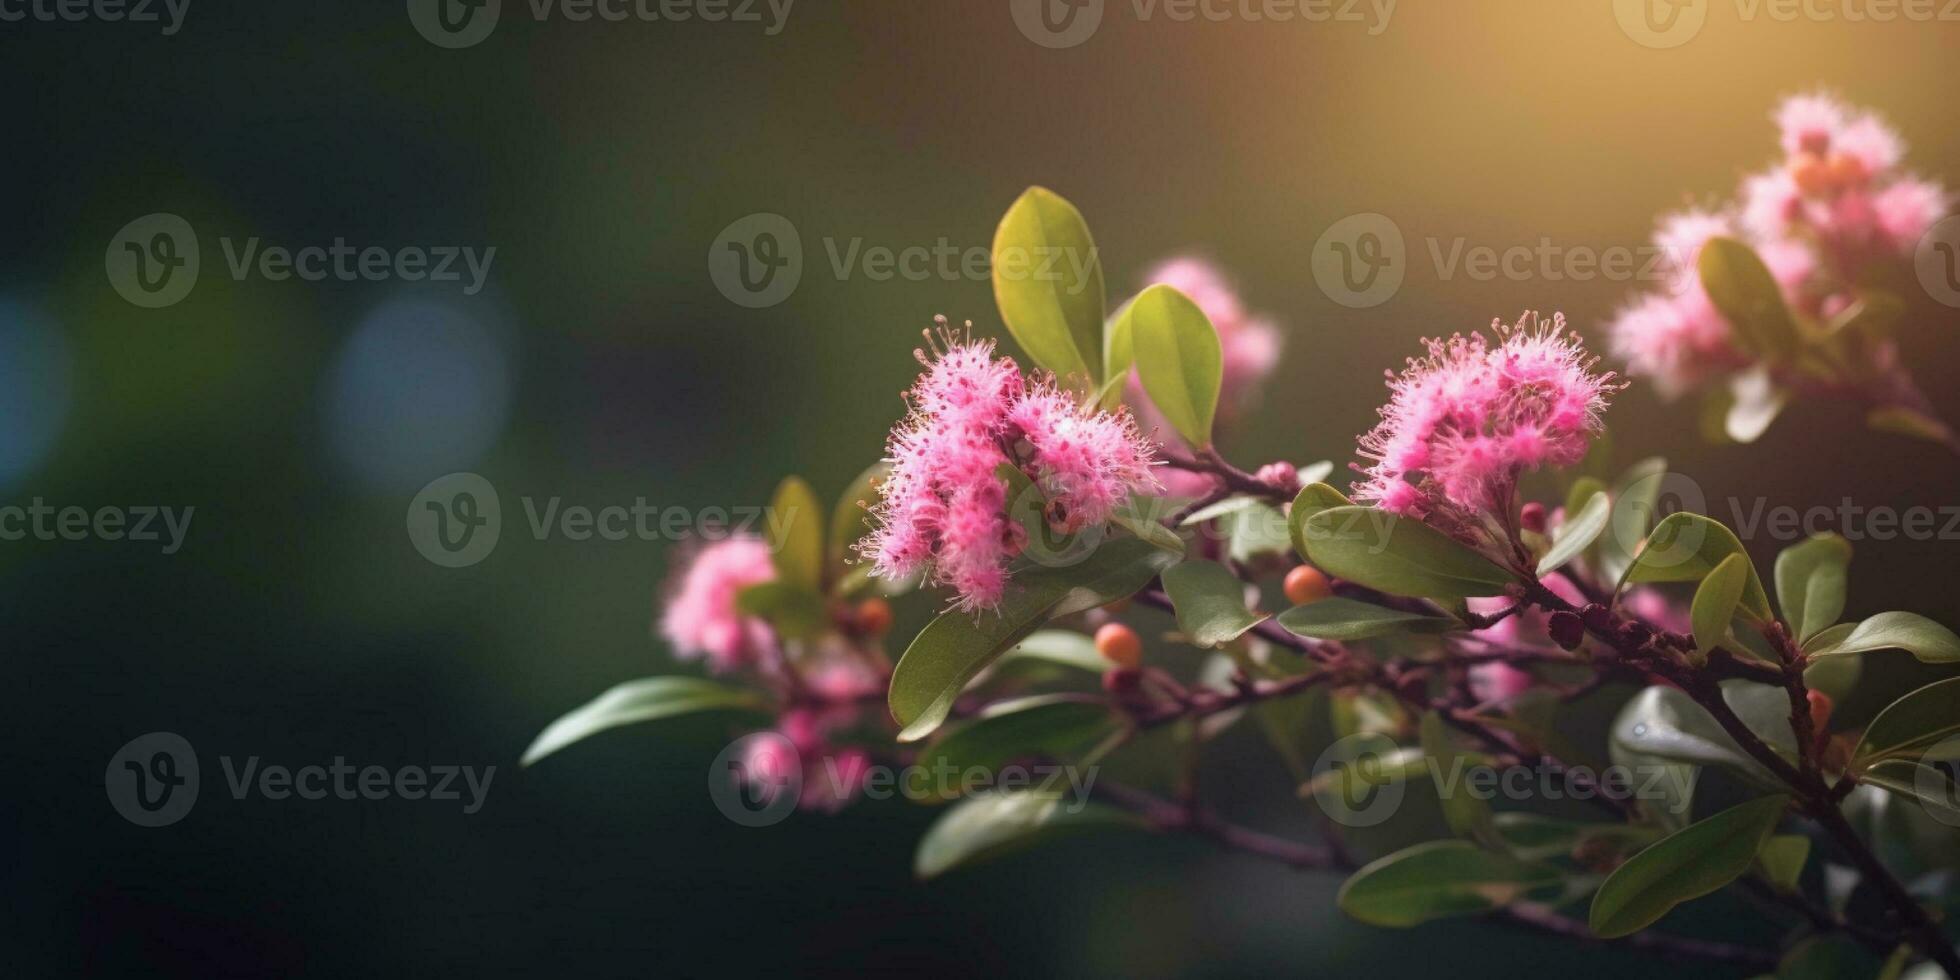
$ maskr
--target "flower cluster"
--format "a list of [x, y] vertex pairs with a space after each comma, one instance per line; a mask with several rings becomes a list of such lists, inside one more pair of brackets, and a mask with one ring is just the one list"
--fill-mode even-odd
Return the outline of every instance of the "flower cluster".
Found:
[[997, 468], [1014, 464], [1044, 494], [1048, 524], [1066, 533], [1101, 524], [1134, 491], [1154, 488], [1152, 448], [1127, 412], [1107, 413], [1083, 407], [1050, 379], [1024, 380], [1012, 358], [994, 357], [994, 343], [947, 331], [942, 320], [933, 353], [916, 352], [926, 370], [906, 395], [911, 413], [893, 429], [888, 445], [889, 476], [880, 484], [880, 499], [873, 507], [874, 529], [858, 545], [878, 576], [897, 579], [924, 572], [933, 583], [953, 589], [957, 607], [972, 612], [998, 605], [1008, 582], [1007, 564], [1026, 544], [1024, 531], [1008, 514], [1008, 487]]
[[736, 596], [745, 588], [773, 580], [776, 574], [769, 545], [754, 536], [738, 534], [706, 545], [677, 566], [675, 585], [669, 592], [659, 626], [678, 658], [687, 659], [705, 658], [713, 671], [723, 673], [751, 664], [756, 654], [774, 639], [762, 620], [743, 616], [736, 608]]
[[1589, 355], [1558, 313], [1545, 322], [1529, 311], [1514, 325], [1493, 322], [1494, 346], [1481, 333], [1427, 341], [1429, 357], [1411, 361], [1402, 375], [1389, 374], [1390, 402], [1380, 410], [1382, 421], [1360, 440], [1362, 455], [1374, 461], [1368, 467], [1355, 467], [1367, 479], [1355, 487], [1355, 499], [1374, 502], [1391, 513], [1422, 519], [1450, 532], [1469, 537], [1492, 516], [1508, 522], [1518, 475], [1541, 466], [1569, 466], [1584, 457], [1611, 394], [1623, 387], [1611, 372], [1594, 373], [1597, 358]]
[[1900, 170], [1904, 147], [1899, 135], [1872, 113], [1856, 110], [1825, 94], [1809, 94], [1788, 98], [1774, 115], [1781, 132], [1782, 159], [1768, 170], [1744, 179], [1739, 201], [1719, 211], [1692, 210], [1662, 218], [1654, 240], [1666, 266], [1663, 291], [1639, 297], [1617, 315], [1611, 326], [1613, 352], [1628, 363], [1630, 373], [1651, 378], [1663, 395], [1672, 397], [1708, 380], [1748, 366], [1751, 359], [1731, 342], [1729, 328], [1700, 285], [1695, 265], [1703, 243], [1716, 236], [1741, 239], [1757, 251], [1793, 309], [1811, 317], [1828, 318], [1848, 307], [1872, 266], [1909, 256], [1924, 232], [1946, 212], [1951, 198], [1939, 185]]

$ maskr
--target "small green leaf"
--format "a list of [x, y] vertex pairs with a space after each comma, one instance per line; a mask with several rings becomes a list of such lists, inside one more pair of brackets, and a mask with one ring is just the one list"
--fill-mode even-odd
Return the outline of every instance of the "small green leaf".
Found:
[[1125, 320], [1130, 335], [1139, 377], [1153, 404], [1188, 443], [1199, 448], [1209, 446], [1222, 375], [1222, 351], [1215, 328], [1194, 301], [1172, 287], [1160, 284], [1148, 287], [1129, 304]]
[[1466, 777], [1470, 759], [1455, 747], [1440, 713], [1431, 711], [1424, 714], [1419, 729], [1421, 747], [1430, 760], [1430, 773], [1446, 819], [1452, 831], [1460, 836], [1488, 843], [1497, 843], [1490, 803], [1469, 791]]
[[926, 832], [915, 851], [914, 872], [921, 879], [930, 879], [960, 866], [1001, 855], [1040, 840], [1051, 839], [1066, 832], [1104, 828], [1142, 828], [1142, 823], [1131, 814], [1107, 806], [1068, 799], [1061, 792], [1052, 789], [989, 793], [974, 796], [949, 808]]
[[1843, 537], [1829, 532], [1815, 535], [1803, 542], [1785, 549], [1778, 555], [1774, 569], [1777, 600], [1786, 623], [1797, 632], [1798, 639], [1804, 641], [1836, 623], [1844, 608], [1848, 568], [1853, 548]]
[[871, 527], [869, 507], [878, 499], [878, 486], [890, 471], [890, 464], [881, 461], [870, 466], [851, 482], [834, 506], [829, 531], [827, 554], [831, 582], [836, 582], [842, 575], [856, 543]]
[[808, 639], [820, 634], [828, 625], [829, 613], [823, 596], [810, 588], [779, 580], [744, 587], [736, 594], [735, 609], [742, 614], [763, 618], [782, 635], [789, 638]]
[[[1620, 711], [1610, 732], [1615, 749], [1641, 757], [1702, 765], [1718, 765], [1739, 774], [1761, 788], [1774, 789], [1781, 785], [1769, 770], [1738, 746], [1707, 711], [1676, 687], [1655, 686], [1644, 689]], [[1724, 700], [1754, 733], [1787, 758], [1795, 757], [1795, 738], [1788, 723], [1788, 704], [1784, 691], [1778, 687], [1737, 681], [1723, 684]]]
[[1393, 609], [1339, 596], [1331, 596], [1314, 602], [1288, 609], [1277, 617], [1278, 624], [1296, 635], [1325, 640], [1350, 641], [1404, 633], [1442, 633], [1461, 626], [1451, 619]]
[[1296, 554], [1304, 560], [1308, 555], [1305, 538], [1305, 522], [1321, 511], [1338, 507], [1354, 506], [1354, 502], [1341, 492], [1324, 483], [1317, 482], [1304, 485], [1289, 508], [1288, 515], [1289, 536]]
[[[1046, 694], [996, 703], [988, 707], [978, 718], [946, 732], [919, 756], [918, 764], [935, 774], [929, 789], [937, 797], [949, 799], [977, 789], [989, 788], [1007, 766], [1023, 759], [1043, 759], [1071, 763], [1099, 745], [1124, 724], [1102, 699], [1072, 694]], [[987, 778], [968, 787], [969, 775]]]
[[1678, 904], [1716, 891], [1747, 871], [1766, 838], [1774, 831], [1788, 805], [1788, 796], [1769, 796], [1735, 806], [1676, 832], [1634, 855], [1607, 878], [1593, 899], [1589, 920], [1594, 933], [1606, 938], [1624, 937], [1652, 925]]
[[1291, 549], [1290, 522], [1276, 510], [1262, 502], [1220, 519], [1227, 532], [1227, 555], [1235, 562], [1246, 563], [1267, 555], [1286, 555]]
[[1407, 927], [1446, 917], [1483, 913], [1559, 888], [1563, 878], [1556, 869], [1483, 850], [1464, 840], [1427, 842], [1389, 855], [1361, 868], [1342, 885], [1336, 902], [1342, 910], [1357, 920], [1378, 926]]
[[[1732, 555], [1743, 555], [1746, 563], [1746, 552], [1732, 531], [1718, 522], [1700, 515], [1678, 512], [1664, 519], [1655, 527], [1623, 578], [1622, 585], [1661, 582], [1698, 582], [1707, 577], [1723, 560]], [[1772, 618], [1767, 596], [1753, 566], [1747, 566], [1747, 574], [1740, 602], [1740, 610], [1754, 621], [1761, 622]]]
[[1559, 819], [1522, 811], [1508, 811], [1494, 814], [1493, 827], [1504, 848], [1514, 856], [1524, 860], [1540, 861], [1558, 858], [1571, 858], [1579, 847], [1588, 842], [1598, 840], [1610, 841], [1621, 846], [1645, 847], [1660, 835], [1653, 828], [1638, 824], [1584, 823]]
[[1613, 506], [1607, 532], [1599, 539], [1600, 577], [1605, 582], [1618, 582], [1632, 563], [1632, 556], [1655, 522], [1658, 503], [1667, 475], [1665, 459], [1652, 456], [1629, 467], [1608, 491]]
[[1860, 622], [1842, 624], [1820, 631], [1805, 644], [1805, 650], [1812, 660], [1842, 655], [1887, 649], [1901, 649], [1909, 652], [1920, 661], [1930, 663], [1949, 663], [1960, 661], [1960, 636], [1937, 622], [1909, 612], [1893, 611], [1878, 614]]
[[1772, 361], [1783, 361], [1796, 353], [1801, 339], [1794, 319], [1784, 302], [1780, 288], [1762, 261], [1749, 246], [1733, 239], [1718, 237], [1709, 239], [1702, 248], [1697, 262], [1701, 282], [1710, 300], [1728, 322], [1739, 345]]
[[1172, 601], [1180, 630], [1197, 646], [1205, 648], [1215, 647], [1236, 639], [1267, 618], [1267, 614], [1251, 612], [1245, 605], [1245, 584], [1223, 566], [1211, 561], [1187, 560], [1164, 571], [1161, 576], [1165, 589]]
[[1444, 599], [1497, 595], [1516, 577], [1468, 547], [1416, 520], [1402, 518], [1373, 507], [1345, 506], [1321, 510], [1306, 521], [1302, 533], [1309, 560], [1327, 574], [1394, 595]]
[[1133, 594], [1178, 558], [1140, 539], [1116, 537], [1074, 565], [1031, 568], [1017, 575], [997, 608], [980, 614], [953, 611], [940, 615], [914, 639], [895, 668], [890, 682], [889, 707], [902, 728], [899, 741], [914, 741], [928, 735], [944, 721], [965, 684], [1003, 652], [1048, 620], [1110, 603]]
[[759, 692], [733, 687], [698, 678], [676, 675], [641, 679], [614, 686], [594, 700], [562, 716], [546, 727], [523, 753], [520, 764], [526, 766], [596, 733], [629, 724], [715, 709], [766, 710], [768, 701]]
[[998, 226], [992, 245], [992, 279], [996, 302], [1003, 321], [1016, 341], [1036, 364], [1063, 378], [1079, 376], [1096, 386], [1102, 378], [1103, 334], [1106, 297], [1100, 259], [1085, 220], [1071, 203], [1043, 187], [1031, 187], [1012, 205]]
[[1925, 686], [1906, 694], [1881, 711], [1866, 729], [1853, 757], [1853, 767], [1880, 759], [1898, 757], [1916, 757], [1936, 743], [1960, 733], [1960, 678], [1950, 678]]
[[1811, 849], [1811, 840], [1807, 837], [1795, 834], [1783, 835], [1773, 835], [1765, 840], [1758, 855], [1766, 878], [1778, 889], [1785, 892], [1795, 892]]
[[1536, 574], [1541, 577], [1556, 571], [1575, 558], [1594, 542], [1605, 529], [1611, 514], [1610, 500], [1604, 492], [1594, 492], [1578, 510], [1568, 510], [1564, 521], [1553, 533], [1551, 546], [1537, 565]]
[[1160, 498], [1135, 497], [1112, 512], [1110, 520], [1129, 531], [1137, 537], [1181, 557], [1186, 553], [1185, 541], [1161, 522], [1161, 517], [1167, 517], [1168, 513], [1160, 515], [1152, 512], [1165, 509], [1165, 502]]
[[1191, 526], [1238, 512], [1261, 504], [1260, 498], [1244, 495], [1234, 495], [1193, 512], [1182, 519], [1179, 526]]
[[1002, 663], [1012, 660], [1038, 660], [1102, 674], [1109, 666], [1109, 662], [1096, 650], [1093, 639], [1087, 635], [1069, 630], [1056, 629], [1035, 631], [1005, 652], [1001, 659]]
[[768, 517], [769, 542], [780, 581], [815, 591], [822, 587], [824, 552], [823, 511], [813, 490], [800, 478], [792, 476], [782, 481], [775, 491]]
[[1700, 583], [1691, 603], [1691, 619], [1693, 635], [1698, 649], [1705, 654], [1728, 641], [1730, 625], [1734, 618], [1750, 571], [1747, 556], [1740, 554], [1731, 554], [1722, 560]]

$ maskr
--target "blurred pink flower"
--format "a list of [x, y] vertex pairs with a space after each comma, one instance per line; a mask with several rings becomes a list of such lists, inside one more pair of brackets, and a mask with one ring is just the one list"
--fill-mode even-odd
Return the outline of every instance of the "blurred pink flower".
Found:
[[737, 594], [746, 587], [773, 580], [776, 575], [769, 546], [753, 536], [737, 535], [708, 544], [693, 552], [678, 571], [677, 583], [668, 596], [659, 629], [680, 659], [706, 658], [712, 671], [725, 672], [746, 665], [770, 638], [767, 626], [758, 619], [743, 617], [735, 608]]
[[1453, 532], [1481, 524], [1483, 515], [1498, 515], [1510, 506], [1517, 476], [1541, 466], [1568, 466], [1582, 458], [1599, 427], [1609, 396], [1620, 387], [1611, 373], [1593, 373], [1595, 361], [1557, 313], [1547, 322], [1528, 311], [1514, 326], [1493, 321], [1494, 347], [1481, 334], [1426, 341], [1430, 355], [1389, 378], [1390, 402], [1380, 410], [1382, 421], [1360, 440], [1361, 454], [1375, 462], [1359, 470], [1366, 478], [1353, 495], [1401, 515], [1422, 518]]

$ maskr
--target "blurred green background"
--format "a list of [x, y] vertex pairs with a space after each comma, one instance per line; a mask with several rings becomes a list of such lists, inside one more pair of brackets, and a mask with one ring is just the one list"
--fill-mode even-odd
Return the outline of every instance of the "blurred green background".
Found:
[[[1781, 22], [1712, 0], [1698, 37], [1667, 51], [1634, 42], [1604, 0], [1403, 1], [1386, 23], [1180, 22], [1113, 0], [1086, 43], [1050, 50], [1018, 31], [1007, 1], [798, 3], [775, 37], [754, 23], [539, 21], [517, 0], [482, 44], [445, 51], [420, 37], [401, 5], [196, 2], [174, 36], [134, 23], [0, 22], [0, 75], [10, 96], [0, 266], [0, 504], [195, 506], [184, 548], [95, 540], [0, 543], [9, 790], [0, 799], [10, 917], [0, 952], [19, 975], [157, 973], [740, 975], [835, 968], [973, 975], [1228, 976], [1254, 973], [1513, 976], [1522, 970], [1646, 976], [1664, 963], [1463, 923], [1397, 934], [1352, 925], [1333, 911], [1334, 877], [1290, 873], [1183, 841], [1092, 837], [920, 886], [909, 879], [910, 848], [933, 813], [894, 801], [747, 830], [722, 819], [704, 791], [707, 762], [741, 728], [714, 717], [617, 732], [523, 772], [515, 758], [543, 724], [616, 681], [676, 669], [648, 629], [672, 542], [533, 540], [517, 498], [703, 509], [759, 505], [787, 471], [832, 494], [880, 452], [921, 329], [938, 312], [999, 333], [985, 280], [835, 275], [825, 245], [984, 247], [1005, 207], [1031, 182], [1072, 198], [1095, 229], [1115, 300], [1157, 259], [1195, 249], [1228, 270], [1250, 306], [1284, 323], [1287, 351], [1261, 408], [1230, 448], [1239, 461], [1346, 459], [1381, 398], [1380, 377], [1428, 336], [1557, 308], [1590, 335], [1637, 283], [1443, 275], [1431, 247], [1638, 248], [1659, 211], [1725, 196], [1775, 150], [1767, 112], [1780, 95], [1823, 83], [1891, 118], [1922, 173], [1960, 176], [1951, 93], [1960, 22]], [[1709, 496], [1782, 505], [1953, 506], [1960, 465], [1824, 405], [1799, 405], [1752, 448], [1701, 445], [1691, 409], [1634, 387], [1610, 416], [1623, 461], [1663, 452]], [[232, 801], [217, 756], [498, 767], [482, 812], [434, 802]], [[229, 277], [218, 239], [275, 245], [495, 246], [487, 289]], [[132, 827], [104, 802], [103, 765], [126, 740], [157, 729], [186, 736], [206, 767], [197, 811], [168, 829]], [[482, 473], [503, 495], [504, 538], [482, 564], [450, 570], [423, 560], [404, 533], [405, 506], [423, 483], [456, 469]], [[1409, 242], [1407, 281], [1385, 305], [1350, 310], [1316, 287], [1308, 254], [1327, 225], [1360, 211], [1389, 215]], [[121, 226], [154, 211], [184, 216], [202, 241], [203, 275], [182, 304], [142, 310], [109, 288], [103, 253]], [[730, 303], [709, 280], [709, 247], [727, 224], [757, 211], [783, 214], [801, 235], [804, 275], [786, 302], [758, 310]], [[1903, 607], [1955, 622], [1953, 540], [1862, 542], [1848, 614]], [[1214, 751], [1221, 802], [1252, 823], [1297, 832], [1306, 822], [1268, 749], [1243, 730]], [[1919, 296], [1902, 342], [1936, 403], [1959, 414], [1960, 315]], [[1768, 942], [1776, 928], [1744, 907], [1711, 900], [1716, 917], [1666, 926]], [[1904, 670], [1872, 679], [1851, 712], [1909, 684]], [[915, 597], [901, 624], [922, 623], [934, 600]], [[1759, 562], [1780, 542], [1750, 539]]]

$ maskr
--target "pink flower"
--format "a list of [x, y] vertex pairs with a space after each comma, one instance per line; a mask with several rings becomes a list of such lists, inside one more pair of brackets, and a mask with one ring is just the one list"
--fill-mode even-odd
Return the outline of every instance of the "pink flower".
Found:
[[1611, 393], [1622, 387], [1611, 373], [1593, 373], [1597, 358], [1587, 354], [1576, 334], [1567, 333], [1562, 314], [1545, 323], [1529, 311], [1513, 326], [1493, 321], [1494, 347], [1481, 334], [1426, 341], [1430, 355], [1390, 378], [1391, 402], [1380, 410], [1382, 422], [1360, 440], [1362, 455], [1373, 460], [1353, 495], [1397, 514], [1425, 519], [1453, 533], [1474, 532], [1486, 516], [1507, 517], [1518, 475], [1541, 466], [1569, 466], [1584, 456]]
[[[1501, 662], [1486, 662], [1469, 667], [1467, 677], [1472, 694], [1482, 702], [1506, 701], [1528, 690], [1536, 681], [1531, 673]], [[1528, 645], [1542, 646], [1550, 642], [1546, 613], [1534, 607], [1509, 617], [1473, 634], [1499, 648], [1517, 648]], [[1542, 583], [1561, 598], [1576, 606], [1584, 606], [1590, 601], [1565, 575], [1555, 573], [1542, 578]], [[1481, 597], [1465, 600], [1470, 611], [1482, 615], [1490, 615], [1510, 607], [1516, 600], [1500, 597]]]
[[1914, 178], [1903, 178], [1876, 195], [1873, 204], [1879, 228], [1893, 250], [1902, 255], [1910, 255], [1927, 230], [1947, 213], [1950, 203], [1948, 193], [1939, 184]]
[[942, 321], [934, 356], [917, 352], [925, 371], [906, 396], [911, 411], [893, 430], [887, 447], [892, 469], [873, 508], [875, 528], [859, 545], [878, 575], [897, 579], [925, 571], [933, 583], [953, 589], [957, 607], [971, 612], [998, 605], [1008, 582], [1007, 564], [1025, 545], [1023, 528], [1007, 516], [1007, 487], [996, 471], [1001, 464], [1015, 464], [1045, 494], [1049, 524], [1069, 533], [1104, 521], [1131, 492], [1153, 488], [1151, 446], [1138, 434], [1128, 413], [1102, 413], [1079, 405], [1049, 379], [1024, 382], [1012, 358], [994, 358], [994, 344], [946, 331]]
[[1649, 293], [1622, 310], [1609, 325], [1611, 352], [1627, 364], [1629, 373], [1651, 379], [1663, 397], [1673, 399], [1711, 375], [1738, 367], [1745, 361], [1730, 344], [1728, 326], [1697, 283], [1677, 294]]
[[1837, 100], [1823, 92], [1788, 97], [1772, 115], [1781, 132], [1781, 147], [1788, 156], [1804, 152], [1822, 153], [1829, 149], [1831, 138], [1843, 128], [1847, 109]]
[[[1213, 324], [1221, 345], [1220, 417], [1227, 420], [1252, 407], [1260, 385], [1276, 367], [1283, 343], [1277, 326], [1266, 319], [1248, 314], [1236, 293], [1217, 269], [1199, 258], [1184, 257], [1167, 260], [1146, 276], [1146, 285], [1166, 284], [1189, 296]], [[1179, 440], [1169, 424], [1150, 401], [1137, 375], [1131, 374], [1126, 386], [1126, 401], [1133, 406], [1145, 430], [1161, 441]], [[1170, 493], [1180, 496], [1201, 496], [1209, 487], [1204, 479], [1180, 472], [1171, 474], [1166, 481]]]
[[737, 594], [746, 587], [773, 580], [776, 574], [768, 545], [753, 536], [737, 535], [701, 547], [679, 570], [676, 587], [669, 594], [659, 630], [672, 646], [676, 656], [687, 660], [705, 656], [712, 670], [722, 673], [746, 665], [763, 645], [771, 641], [767, 626], [759, 620], [742, 616], [735, 608]]

